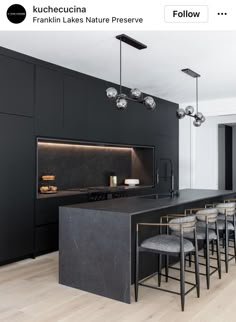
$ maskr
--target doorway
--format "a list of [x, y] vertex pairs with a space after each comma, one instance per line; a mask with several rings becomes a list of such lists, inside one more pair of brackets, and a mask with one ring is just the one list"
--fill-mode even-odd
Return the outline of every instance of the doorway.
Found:
[[230, 125], [220, 124], [218, 128], [218, 175], [219, 181], [218, 186], [220, 190], [233, 190], [236, 186], [236, 177], [234, 180], [234, 175], [236, 168], [234, 160], [236, 161], [236, 125]]

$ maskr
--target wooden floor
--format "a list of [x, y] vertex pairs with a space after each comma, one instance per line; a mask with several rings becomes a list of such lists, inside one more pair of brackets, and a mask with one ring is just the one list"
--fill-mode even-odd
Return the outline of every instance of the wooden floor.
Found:
[[[54, 322], [58, 321], [65, 322], [88, 322], [93, 321], [100, 322], [139, 322], [143, 321], [162, 322], [204, 322], [218, 322], [222, 321], [227, 322], [232, 322], [236, 321], [236, 266], [233, 260], [230, 264], [230, 269], [228, 274], [223, 273], [222, 280], [219, 280], [216, 274], [213, 275], [211, 281], [211, 290], [207, 291], [205, 285], [205, 278], [201, 276], [201, 297], [199, 300], [196, 296], [195, 290], [186, 296], [186, 310], [183, 314], [180, 310], [180, 301], [178, 296], [167, 293], [154, 290], [148, 288], [140, 287], [140, 293], [139, 302], [130, 305], [111, 300], [71, 288], [63, 286], [58, 284], [58, 253], [42, 256], [34, 260], [30, 259], [9, 265], [0, 267], [0, 321], [9, 322]], [[168, 282], [169, 286], [176, 285], [176, 281]]]

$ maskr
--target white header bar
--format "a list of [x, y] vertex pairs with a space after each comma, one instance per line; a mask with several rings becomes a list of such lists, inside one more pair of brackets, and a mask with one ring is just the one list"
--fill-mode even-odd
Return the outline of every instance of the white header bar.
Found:
[[[207, 0], [195, 1], [189, 0], [182, 3], [180, 0], [120, 0], [115, 1], [110, 0], [20, 0], [16, 2], [24, 7], [26, 14], [24, 21], [20, 23], [13, 23], [9, 21], [7, 12], [9, 7], [16, 3], [14, 0], [5, 0], [0, 2], [0, 30], [13, 30], [17, 31], [28, 30], [111, 30], [196, 30], [236, 30], [236, 0]], [[11, 17], [20, 13], [11, 12]]]
[[207, 23], [209, 20], [208, 6], [196, 6], [183, 5], [179, 6], [165, 6], [165, 22], [170, 23]]

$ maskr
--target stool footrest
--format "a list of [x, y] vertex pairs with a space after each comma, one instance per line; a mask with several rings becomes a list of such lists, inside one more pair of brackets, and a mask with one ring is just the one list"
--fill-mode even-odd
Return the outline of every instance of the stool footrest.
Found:
[[[145, 284], [143, 283], [139, 283], [139, 285], [150, 288], [166, 292], [177, 295], [181, 295], [181, 293], [179, 292], [168, 290], [163, 288], [157, 287], [150, 285]], [[192, 291], [192, 290], [196, 288], [196, 284], [192, 284], [191, 282], [191, 285], [193, 285], [190, 289], [185, 292], [184, 295], [186, 295]]]

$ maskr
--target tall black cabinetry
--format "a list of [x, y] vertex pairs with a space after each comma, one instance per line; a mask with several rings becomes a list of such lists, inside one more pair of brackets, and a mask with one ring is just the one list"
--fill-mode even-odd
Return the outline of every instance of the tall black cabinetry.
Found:
[[36, 134], [40, 136], [57, 137], [62, 136], [63, 128], [63, 74], [51, 69], [39, 66], [36, 65], [35, 86], [35, 114]]
[[7, 56], [0, 54], [0, 112], [11, 114], [33, 117], [33, 98], [34, 76], [34, 70], [33, 65], [27, 62], [23, 61]]
[[2, 263], [29, 256], [33, 253], [34, 241], [34, 194], [35, 190], [34, 183], [34, 166], [35, 162], [34, 157], [33, 118], [3, 114], [0, 113], [0, 145], [1, 149], [0, 166], [0, 263]]
[[0, 146], [1, 150], [0, 155], [0, 264], [13, 261], [22, 258], [30, 256], [33, 252], [34, 244], [34, 221], [35, 171], [34, 121], [34, 65], [24, 59], [18, 59], [13, 53], [12, 55], [1, 48], [0, 51]]

